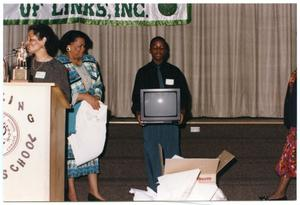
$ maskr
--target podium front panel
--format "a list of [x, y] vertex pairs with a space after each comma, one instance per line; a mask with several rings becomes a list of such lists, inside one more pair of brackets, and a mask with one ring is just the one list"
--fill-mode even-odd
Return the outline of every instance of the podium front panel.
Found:
[[47, 83], [5, 83], [3, 89], [3, 192], [4, 201], [50, 201], [50, 176], [51, 172], [50, 163], [50, 151], [51, 97], [51, 87], [55, 84]]

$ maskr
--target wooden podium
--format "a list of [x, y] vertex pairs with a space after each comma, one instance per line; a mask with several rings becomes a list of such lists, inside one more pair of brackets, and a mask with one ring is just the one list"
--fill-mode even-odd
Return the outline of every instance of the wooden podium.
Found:
[[64, 201], [65, 161], [65, 149], [66, 133], [65, 129], [66, 109], [71, 107], [60, 89], [53, 83], [4, 83], [3, 90], [3, 195], [4, 201]]

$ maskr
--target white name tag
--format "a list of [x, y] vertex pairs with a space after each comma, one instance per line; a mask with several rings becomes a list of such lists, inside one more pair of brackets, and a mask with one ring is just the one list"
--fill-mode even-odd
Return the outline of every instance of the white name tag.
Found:
[[42, 79], [44, 79], [46, 75], [46, 72], [42, 71], [37, 71], [35, 75], [35, 78]]
[[166, 80], [165, 84], [168, 85], [174, 85], [174, 79], [166, 79]]

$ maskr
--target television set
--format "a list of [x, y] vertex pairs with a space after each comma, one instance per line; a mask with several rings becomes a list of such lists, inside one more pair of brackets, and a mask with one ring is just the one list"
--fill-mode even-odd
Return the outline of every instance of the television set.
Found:
[[174, 88], [164, 88], [160, 89], [140, 89], [141, 109], [141, 120], [144, 124], [151, 123], [161, 124], [164, 123], [177, 123], [180, 119], [180, 89]]

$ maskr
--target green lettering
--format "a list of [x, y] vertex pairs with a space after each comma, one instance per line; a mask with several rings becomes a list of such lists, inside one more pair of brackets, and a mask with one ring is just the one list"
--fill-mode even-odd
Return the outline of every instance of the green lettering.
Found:
[[82, 14], [82, 4], [71, 4], [71, 14]]
[[126, 16], [126, 13], [128, 17], [132, 17], [132, 4], [122, 4], [122, 11], [121, 16], [124, 17]]
[[60, 11], [57, 11], [57, 4], [53, 4], [52, 9], [52, 16], [55, 16], [62, 15], [63, 11], [63, 10], [62, 7]]
[[[145, 11], [144, 10], [145, 4], [134, 4], [133, 11], [134, 11], [134, 15], [137, 17], [144, 17], [145, 15]], [[140, 8], [140, 13], [137, 12], [139, 12], [138, 7], [139, 9], [139, 6], [143, 8], [141, 10]]]
[[69, 4], [64, 4], [64, 8], [65, 6], [64, 11], [64, 15], [68, 15], [69, 13]]
[[95, 15], [92, 7], [93, 7], [94, 4], [85, 4], [84, 7], [83, 15], [88, 16], [94, 16]]
[[20, 7], [20, 13], [22, 17], [29, 17], [30, 12], [31, 8], [30, 4], [27, 4], [25, 9], [25, 5], [23, 4], [21, 4]]
[[100, 4], [97, 4], [97, 7], [96, 16], [102, 17], [106, 16], [107, 12], [105, 6]]
[[39, 5], [35, 4], [34, 3], [32, 7], [33, 11], [32, 16], [35, 16], [33, 17], [37, 16], [37, 12], [39, 9], [40, 8]]
[[115, 4], [115, 17], [120, 17], [120, 11], [119, 4]]

